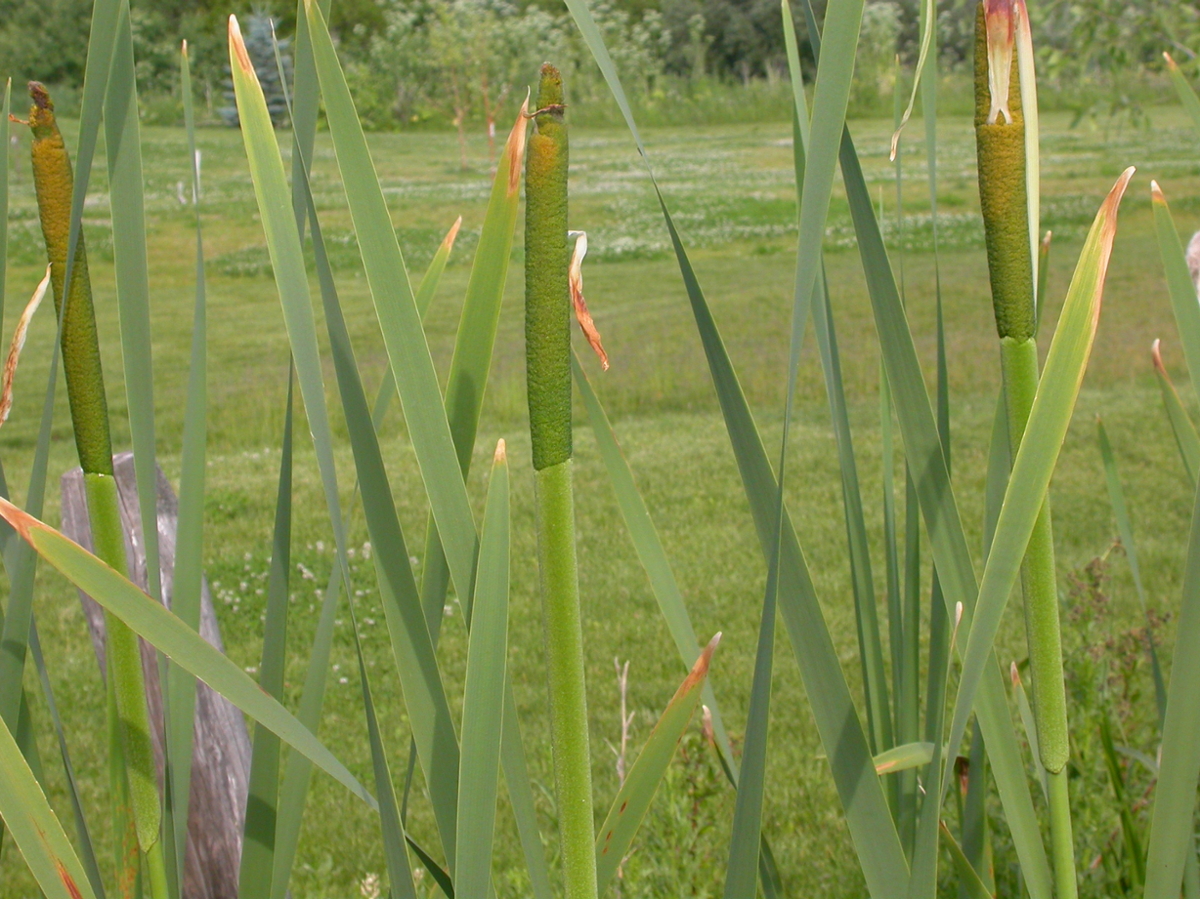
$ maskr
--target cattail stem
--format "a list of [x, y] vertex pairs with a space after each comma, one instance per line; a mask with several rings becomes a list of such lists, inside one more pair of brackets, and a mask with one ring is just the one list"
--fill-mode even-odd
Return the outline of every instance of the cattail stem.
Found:
[[[976, 129], [980, 191], [995, 316], [1001, 347], [1001, 361], [1010, 442], [1014, 455], [1024, 435], [1039, 380], [1036, 334], [1037, 320], [1027, 198], [1025, 124], [1013, 51], [1020, 0], [984, 0], [978, 7], [975, 51]], [[1057, 899], [1074, 899], [1077, 892], [1066, 767], [1069, 756], [1069, 728], [1066, 709], [1051, 513], [1048, 497], [1039, 513], [1026, 550], [1021, 575], [1032, 682], [1033, 706], [1041, 761], [1048, 774], [1052, 856]], [[991, 87], [1004, 84], [1007, 96], [992, 96]]]
[[528, 142], [526, 180], [526, 325], [528, 393], [533, 463], [535, 468], [539, 563], [551, 712], [551, 733], [566, 896], [570, 899], [595, 899], [597, 892], [589, 740], [575, 543], [571, 459], [570, 296], [568, 282], [567, 211], [568, 152], [561, 75], [548, 63], [542, 69], [534, 131]]
[[[83, 236], [79, 235], [68, 285], [66, 281], [73, 187], [72, 167], [46, 87], [33, 81], [29, 86], [32, 103], [29, 123], [33, 134], [32, 160], [40, 220], [47, 248], [55, 306], [62, 324], [61, 339], [63, 365], [77, 449], [84, 478], [90, 528], [96, 555], [120, 573], [128, 574], [116, 481], [113, 472], [111, 440], [95, 318]], [[139, 847], [147, 855], [152, 894], [157, 899], [167, 897], [166, 873], [161, 850], [155, 852], [161, 832], [161, 814], [139, 642], [132, 630], [114, 615], [106, 614], [107, 666], [115, 700], [110, 706], [110, 727], [116, 730], [122, 746], [130, 801]]]

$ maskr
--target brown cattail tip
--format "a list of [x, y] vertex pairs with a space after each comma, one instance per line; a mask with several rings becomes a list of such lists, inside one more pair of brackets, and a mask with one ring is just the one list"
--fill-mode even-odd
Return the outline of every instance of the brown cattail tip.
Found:
[[40, 82], [34, 81], [28, 82], [28, 88], [31, 99], [35, 107], [40, 110], [44, 110], [53, 111], [54, 105], [50, 97], [46, 86]]
[[245, 73], [253, 73], [254, 69], [244, 42], [236, 15], [231, 14], [228, 23], [228, 36], [231, 47], [239, 65]]
[[497, 443], [494, 456], [494, 462], [497, 464], [501, 464], [506, 463], [507, 459], [506, 452], [506, 445], [505, 441], [502, 437]]

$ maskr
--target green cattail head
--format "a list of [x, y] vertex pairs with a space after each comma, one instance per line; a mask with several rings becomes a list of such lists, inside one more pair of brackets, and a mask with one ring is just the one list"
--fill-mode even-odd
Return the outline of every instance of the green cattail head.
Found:
[[533, 131], [527, 147], [525, 252], [527, 381], [533, 463], [538, 471], [568, 460], [572, 453], [571, 410], [570, 329], [571, 302], [568, 281], [567, 194], [568, 148], [561, 74], [552, 64], [542, 66]]
[[995, 315], [999, 336], [1022, 340], [1033, 337], [1036, 329], [1032, 259], [1030, 249], [1026, 179], [1025, 130], [1013, 48], [1013, 0], [982, 0], [977, 9], [975, 57], [975, 118], [980, 194]]
[[[29, 122], [33, 136], [31, 151], [35, 186], [41, 225], [46, 245], [56, 310], [62, 320], [61, 340], [64, 370], [78, 453], [83, 472], [112, 475], [111, 446], [98, 340], [83, 235], [79, 235], [69, 289], [64, 290], [73, 192], [73, 173], [65, 143], [57, 125], [53, 105], [45, 86], [37, 82], [30, 82], [29, 89], [32, 101]], [[66, 311], [61, 311], [65, 295]]]

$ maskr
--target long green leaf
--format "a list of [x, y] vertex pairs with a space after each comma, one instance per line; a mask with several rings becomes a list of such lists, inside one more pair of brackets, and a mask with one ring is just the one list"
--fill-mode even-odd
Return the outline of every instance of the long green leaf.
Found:
[[395, 233], [351, 95], [321, 12], [311, 1], [305, 5], [318, 74], [325, 101], [325, 109], [365, 269], [412, 443], [458, 595], [470, 597], [477, 546], [477, 535], [451, 432], [442, 404], [439, 385]]
[[1074, 407], [1097, 328], [1105, 276], [1116, 231], [1116, 216], [1120, 201], [1133, 174], [1132, 167], [1123, 173], [1102, 205], [1085, 242], [1057, 325], [1022, 443], [1018, 449], [983, 577], [965, 652], [948, 745], [955, 748], [961, 740], [989, 659], [1001, 616], [1018, 575], [1025, 548], [1045, 496]]
[[[945, 453], [916, 353], [858, 157], [848, 133], [844, 131], [841, 158], [843, 176], [863, 262], [889, 385], [897, 399], [894, 405], [914, 479], [949, 619], [953, 619], [960, 609], [963, 626], [968, 627], [978, 587], [949, 476]], [[976, 707], [991, 754], [995, 778], [1027, 885], [1034, 899], [1048, 899], [1052, 892], [1050, 873], [1013, 729], [999, 668], [993, 663], [994, 673], [984, 679]], [[933, 829], [925, 824], [925, 857], [936, 852], [936, 843], [926, 831]], [[928, 878], [929, 863], [918, 866], [922, 876]]]
[[[275, 513], [260, 668], [260, 686], [273, 698], [282, 699], [285, 682], [292, 506], [294, 387], [293, 369], [290, 365]], [[239, 896], [272, 896], [279, 799], [280, 740], [266, 728], [256, 728], [252, 749], [238, 888]]]
[[[663, 545], [606, 413], [577, 356], [573, 354], [572, 363], [574, 376], [620, 509], [635, 550], [643, 566], [665, 622], [685, 666], [693, 666], [702, 652], [689, 614]], [[732, 782], [736, 788], [738, 767], [711, 683], [705, 679], [701, 699], [711, 713], [715, 743], [724, 763], [730, 769]]]
[[663, 712], [621, 786], [599, 831], [596, 842], [597, 866], [597, 894], [603, 895], [627, 853], [701, 697], [713, 654], [722, 636], [718, 632], [704, 649]]
[[104, 563], [61, 534], [5, 500], [0, 500], [0, 513], [40, 555], [77, 587], [122, 620], [143, 639], [222, 695], [248, 715], [271, 730], [371, 806], [375, 805], [373, 798], [354, 777], [315, 737], [275, 700], [262, 691], [241, 669], [166, 609]]
[[[1133, 575], [1137, 597], [1143, 614], [1148, 614], [1148, 605], [1142, 581], [1132, 526], [1112, 448], [1101, 418], [1097, 416], [1097, 438], [1106, 477], [1106, 482], [1118, 529], [1118, 533]], [[1165, 713], [1166, 689], [1151, 624], [1148, 618], [1146, 635], [1148, 652], [1152, 666], [1160, 731]]]
[[[203, 574], [203, 523], [206, 468], [207, 416], [207, 324], [203, 242], [200, 209], [200, 187], [189, 58], [185, 41], [181, 50], [181, 87], [188, 144], [196, 234], [196, 279], [188, 383], [185, 404], [175, 564], [171, 602], [172, 609], [188, 626], [199, 628]], [[181, 862], [185, 858], [195, 696], [194, 681], [168, 667], [166, 679], [167, 736], [171, 763], [170, 795], [175, 858]]]
[[374, 551], [372, 555], [393, 650], [420, 759], [425, 772], [443, 845], [453, 870], [455, 840], [459, 749], [432, 642], [423, 614], [405, 540], [392, 496], [392, 491], [334, 283], [311, 193], [305, 192], [325, 318], [355, 463], [359, 476], [364, 513]]
[[41, 889], [49, 899], [94, 899], [95, 895], [86, 874], [67, 837], [6, 724], [0, 720], [0, 813]]
[[1193, 508], [1181, 605], [1179, 614], [1164, 723], [1160, 765], [1151, 817], [1146, 866], [1145, 899], [1174, 899], [1179, 895], [1186, 863], [1195, 853], [1194, 820], [1197, 784], [1200, 777], [1200, 654], [1194, 650], [1200, 643], [1200, 490], [1196, 490]]
[[462, 715], [462, 759], [459, 772], [456, 893], [464, 897], [484, 897], [489, 889], [495, 824], [506, 673], [510, 549], [508, 464], [503, 439], [497, 446], [490, 480], [480, 544], [479, 568], [472, 608]]
[[978, 873], [967, 858], [958, 842], [954, 838], [946, 825], [941, 823], [941, 833], [951, 853], [952, 860], [959, 875], [960, 881], [965, 887], [967, 896], [971, 899], [996, 899], [984, 884]]
[[1164, 53], [1170, 77], [1182, 104], [1192, 119], [1198, 131], [1200, 131], [1200, 97], [1187, 81], [1179, 67], [1168, 53]]
[[[838, 761], [833, 774], [872, 894], [882, 897], [902, 894], [907, 868], [880, 783], [871, 764], [871, 755], [817, 601], [800, 546], [785, 509], [780, 570], [781, 611], [799, 663], [816, 720], [828, 752], [836, 746]], [[651, 177], [693, 310], [751, 506], [764, 555], [771, 555], [778, 487], [756, 427], [695, 273], [651, 171]], [[614, 65], [585, 0], [567, 0], [567, 5], [610, 88], [644, 158], [645, 149]]]
[[1177, 392], [1167, 372], [1161, 356], [1161, 343], [1156, 339], [1152, 345], [1152, 358], [1164, 405], [1180, 455], [1190, 482], [1194, 487], [1200, 477], [1200, 438], [1190, 417], [1184, 408]]
[[1151, 193], [1155, 225], [1169, 293], [1193, 388], [1200, 396], [1200, 305], [1197, 301], [1197, 290], [1190, 274], [1183, 246], [1175, 226], [1165, 197], [1157, 182], [1151, 181]]

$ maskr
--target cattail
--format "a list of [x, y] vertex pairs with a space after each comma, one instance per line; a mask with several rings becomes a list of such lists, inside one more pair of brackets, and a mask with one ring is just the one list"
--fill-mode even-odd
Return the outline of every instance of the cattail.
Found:
[[549, 64], [543, 65], [532, 134], [528, 140], [526, 178], [526, 355], [532, 454], [536, 481], [538, 550], [551, 712], [551, 734], [566, 896], [570, 899], [594, 899], [597, 890], [587, 714], [574, 527], [572, 472], [570, 325], [572, 303], [569, 274], [567, 207], [568, 148], [563, 88], [560, 72]]

